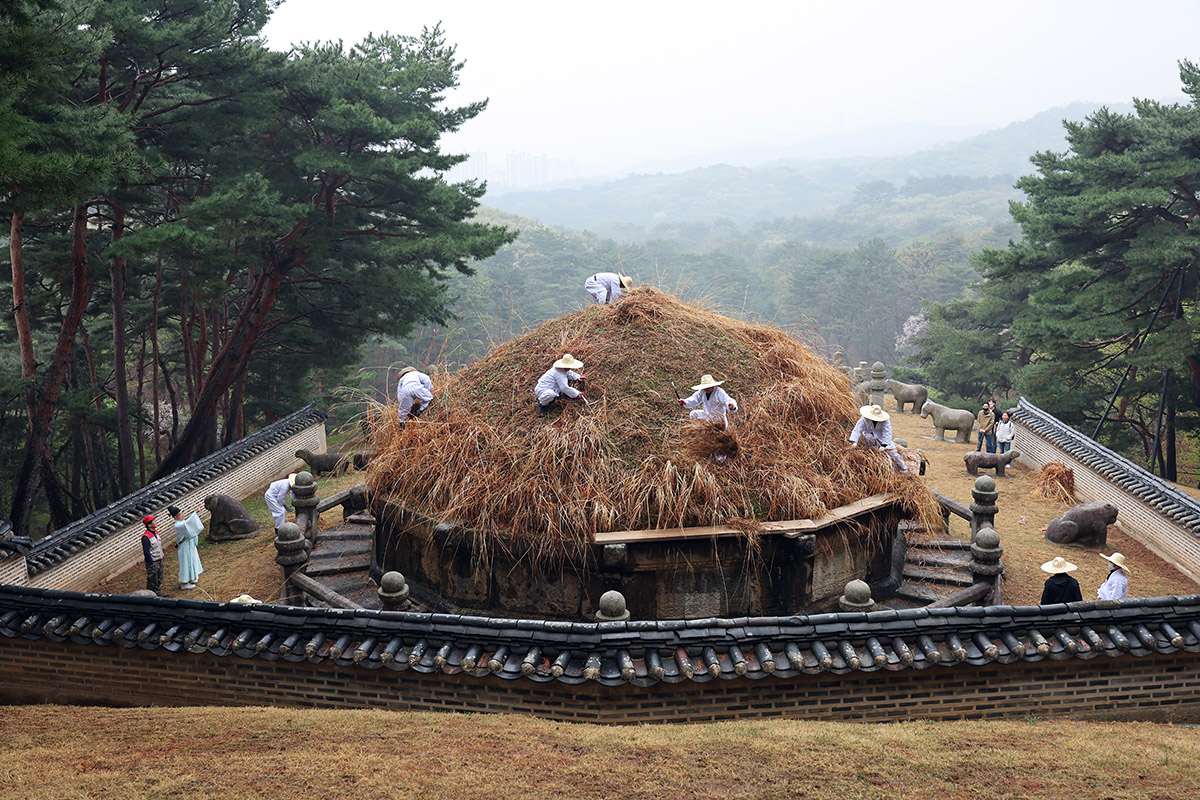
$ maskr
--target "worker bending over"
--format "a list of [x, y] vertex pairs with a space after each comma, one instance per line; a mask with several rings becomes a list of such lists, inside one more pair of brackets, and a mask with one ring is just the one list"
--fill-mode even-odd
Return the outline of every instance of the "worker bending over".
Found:
[[631, 277], [617, 273], [601, 272], [589, 277], [585, 282], [585, 288], [593, 298], [596, 304], [613, 303], [620, 299], [623, 289], [631, 288], [633, 281]]
[[569, 398], [583, 397], [583, 392], [569, 385], [569, 381], [582, 381], [587, 380], [583, 375], [574, 371], [583, 367], [583, 363], [568, 353], [552, 364], [554, 365], [539, 378], [534, 390], [537, 399], [539, 415], [546, 415], [563, 394]]
[[894, 463], [896, 470], [900, 472], [907, 472], [908, 468], [894, 444], [889, 414], [878, 405], [860, 407], [860, 417], [849, 437], [850, 443], [865, 447], [877, 447], [884, 450]]
[[720, 423], [728, 427], [728, 413], [738, 411], [737, 402], [724, 390], [720, 388], [724, 381], [716, 381], [711, 374], [705, 374], [698, 385], [692, 386], [694, 393], [686, 399], [678, 399], [679, 404], [686, 408], [695, 409], [689, 413], [689, 419]]
[[405, 422], [410, 416], [416, 419], [429, 406], [433, 399], [431, 378], [426, 374], [421, 372], [410, 366], [399, 371], [397, 389], [398, 415], [401, 423]]

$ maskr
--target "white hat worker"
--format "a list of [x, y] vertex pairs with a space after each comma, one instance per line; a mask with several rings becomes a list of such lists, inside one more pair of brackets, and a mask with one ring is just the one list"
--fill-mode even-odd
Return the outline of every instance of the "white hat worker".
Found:
[[703, 375], [699, 384], [691, 387], [692, 389], [697, 391], [705, 389], [712, 388], [722, 385], [725, 381], [716, 381], [713, 376], [709, 374]]
[[877, 404], [860, 407], [860, 415], [873, 421], [880, 422], [887, 421], [891, 416]]
[[1041, 569], [1047, 573], [1056, 574], [1071, 572], [1077, 569], [1076, 564], [1066, 561], [1063, 557], [1059, 556], [1050, 561], [1042, 564]]
[[1124, 571], [1128, 574], [1130, 572], [1125, 562], [1125, 558], [1121, 552], [1115, 552], [1110, 556], [1099, 553], [1100, 556], [1118, 568]]
[[559, 359], [553, 363], [553, 367], [563, 369], [578, 369], [584, 366], [583, 362], [576, 359], [569, 353], [566, 353]]

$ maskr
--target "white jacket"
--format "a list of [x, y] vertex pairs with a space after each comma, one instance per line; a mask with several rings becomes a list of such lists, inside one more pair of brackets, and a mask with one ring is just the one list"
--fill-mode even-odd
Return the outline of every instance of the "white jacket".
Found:
[[406, 373], [399, 381], [397, 388], [398, 414], [401, 421], [406, 420], [410, 414], [414, 404], [419, 402], [418, 411], [423, 411], [432, 401], [432, 384], [428, 375], [418, 371]]
[[593, 297], [597, 303], [615, 302], [619, 300], [622, 295], [623, 288], [618, 273], [601, 272], [589, 277], [585, 282], [585, 288]]
[[693, 394], [684, 401], [684, 408], [698, 409], [689, 415], [691, 419], [704, 420], [714, 422], [723, 422], [728, 425], [727, 417], [728, 413], [737, 411], [737, 402], [720, 386], [712, 388], [710, 395], [707, 389], [696, 390]]
[[995, 431], [997, 442], [1012, 442], [1014, 438], [1014, 424], [1011, 420], [1007, 422], [1001, 421], [997, 423]]
[[580, 396], [581, 392], [568, 385], [569, 380], [580, 380], [582, 376], [572, 370], [565, 370], [552, 367], [541, 376], [536, 385], [534, 391], [540, 405], [546, 406], [562, 394], [572, 398]]

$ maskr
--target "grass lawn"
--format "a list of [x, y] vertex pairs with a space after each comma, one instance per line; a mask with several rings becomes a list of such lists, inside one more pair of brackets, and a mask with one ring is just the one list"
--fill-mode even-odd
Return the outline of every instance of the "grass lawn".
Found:
[[1047, 798], [1144, 800], [1200, 797], [1200, 729], [1141, 723], [1110, 724], [1039, 720], [872, 725], [774, 720], [688, 725], [616, 727], [561, 723], [512, 716], [245, 708], [123, 709], [29, 706], [0, 708], [0, 798], [220, 798], [224, 800], [285, 796], [375, 798], [716, 798], [865, 798], [930, 797], [946, 800], [989, 798]]
[[[1085, 599], [1095, 599], [1097, 589], [1108, 574], [1108, 563], [1093, 551], [1055, 545], [1045, 540], [1043, 530], [1052, 519], [1065, 511], [1070, 505], [1033, 497], [1033, 470], [1019, 464], [1008, 466], [1005, 478], [996, 478], [998, 491], [996, 529], [1000, 535], [1006, 569], [1004, 602], [1015, 605], [1036, 604], [1040, 599], [1043, 584], [1048, 575], [1040, 570], [1041, 564], [1060, 554], [1080, 568], [1071, 574], [1079, 581]], [[932, 441], [934, 429], [931, 419], [922, 419], [916, 414], [900, 414], [895, 411], [894, 402], [889, 396], [887, 400], [895, 437], [906, 439], [910, 447], [922, 450], [930, 462], [924, 480], [927, 485], [945, 495], [968, 505], [973, 501], [971, 493], [976, 478], [967, 473], [961, 456], [976, 449], [976, 445]], [[1130, 568], [1130, 596], [1184, 595], [1200, 592], [1200, 586], [1154, 554], [1116, 525], [1109, 530], [1107, 555], [1115, 550], [1124, 553]], [[966, 520], [951, 516], [951, 530], [955, 536], [965, 539], [970, 536]], [[994, 475], [993, 469], [980, 473]]]

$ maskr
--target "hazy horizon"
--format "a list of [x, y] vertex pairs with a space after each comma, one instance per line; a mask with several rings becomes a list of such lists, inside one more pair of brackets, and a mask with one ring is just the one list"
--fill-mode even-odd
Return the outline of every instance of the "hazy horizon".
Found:
[[670, 171], [719, 162], [748, 166], [821, 148], [823, 156], [878, 155], [909, 140], [909, 150], [963, 138], [1075, 102], [1120, 103], [1135, 98], [1179, 98], [1178, 60], [1195, 58], [1194, 31], [1200, 28], [1200, 3], [1158, 2], [1135, 16], [1113, 1], [1011, 2], [1002, 9], [937, 1], [907, 4], [869, 2], [835, 8], [798, 3], [746, 3], [736, 8], [711, 2], [607, 3], [602, 8], [537, 1], [502, 5], [472, 1], [421, 6], [374, 0], [285, 0], [265, 31], [270, 46], [281, 50], [301, 41], [359, 41], [370, 33], [415, 34], [438, 23], [465, 64], [453, 103], [489, 99], [489, 109], [446, 141], [447, 150], [500, 157], [517, 152], [576, 162], [581, 175], [615, 175], [630, 171]]

